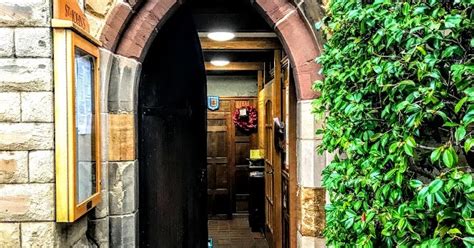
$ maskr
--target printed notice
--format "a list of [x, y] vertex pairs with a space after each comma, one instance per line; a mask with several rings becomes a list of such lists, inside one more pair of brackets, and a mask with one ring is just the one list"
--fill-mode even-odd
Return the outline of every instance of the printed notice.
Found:
[[92, 92], [92, 88], [93, 80], [92, 82], [93, 70], [93, 60], [89, 55], [81, 56], [82, 54], [76, 53], [76, 95], [76, 126], [79, 134], [91, 134], [92, 118], [93, 111], [92, 109], [93, 105]]

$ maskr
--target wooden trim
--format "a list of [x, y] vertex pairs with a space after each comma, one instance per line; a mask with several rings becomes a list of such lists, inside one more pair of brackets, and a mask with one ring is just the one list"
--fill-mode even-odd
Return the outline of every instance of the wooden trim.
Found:
[[264, 83], [264, 75], [263, 77], [264, 72], [263, 70], [259, 70], [257, 74], [258, 88], [258, 92], [259, 92], [263, 89]]
[[68, 20], [54, 19], [51, 20], [51, 25], [53, 28], [64, 29], [69, 29], [74, 31], [82, 36], [90, 42], [97, 46], [101, 46], [103, 44], [93, 36], [90, 34], [85, 30], [73, 22]]
[[229, 198], [230, 202], [229, 211], [230, 218], [233, 213], [235, 205], [234, 193], [235, 189], [234, 187], [235, 183], [234, 174], [235, 176], [235, 141], [234, 143], [235, 137], [235, 126], [232, 120], [232, 114], [234, 110], [235, 105], [234, 100], [230, 100], [230, 113], [227, 117], [228, 142], [229, 143], [228, 148], [228, 155], [229, 159], [228, 164], [228, 172]]
[[68, 100], [67, 87], [63, 87], [63, 83], [68, 80], [66, 71], [68, 70], [67, 61], [70, 56], [67, 56], [67, 32], [63, 29], [53, 29], [54, 53], [54, 61], [62, 61], [62, 63], [54, 62], [54, 78], [55, 92], [54, 96], [55, 100], [55, 140], [56, 186], [56, 220], [65, 222], [69, 220], [68, 210], [68, 192], [69, 187], [68, 182], [69, 182], [67, 174], [68, 172], [69, 159], [68, 152], [69, 148], [68, 137], [64, 134], [68, 131], [67, 110], [66, 108]]
[[[275, 247], [279, 248], [282, 247], [282, 182], [281, 177], [282, 167], [281, 154], [277, 152], [275, 147], [272, 143], [273, 151], [274, 181], [274, 234], [274, 241]], [[281, 82], [281, 50], [274, 50], [274, 81], [272, 90], [273, 108], [273, 118], [278, 117], [281, 121], [282, 115], [281, 117], [282, 111], [281, 110], [282, 106], [281, 91], [282, 87]]]
[[257, 99], [257, 96], [221, 96], [223, 97], [218, 97], [222, 100], [250, 100]]
[[209, 62], [205, 62], [205, 65], [206, 71], [256, 71], [263, 70], [263, 63], [257, 62], [232, 62], [225, 66], [215, 66], [213, 65]]
[[[53, 32], [54, 34], [54, 57], [55, 111], [55, 147], [56, 181], [56, 222], [73, 222], [90, 210], [94, 208], [101, 200], [101, 146], [100, 133], [101, 129], [100, 120], [100, 83], [99, 72], [100, 60], [98, 47], [83, 36], [74, 32], [72, 29], [55, 28]], [[75, 49], [78, 48], [94, 57], [94, 74], [93, 78], [94, 108], [94, 127], [92, 134], [94, 138], [95, 152], [96, 190], [89, 198], [82, 202], [77, 202], [76, 196], [77, 188], [77, 159], [75, 101]]]
[[288, 152], [290, 169], [289, 170], [290, 177], [289, 180], [289, 190], [290, 204], [289, 208], [290, 216], [290, 248], [297, 248], [297, 217], [298, 219], [297, 210], [297, 191], [298, 187], [297, 182], [297, 143], [297, 101], [295, 87], [296, 89], [294, 82], [292, 82], [291, 71], [290, 65], [288, 65], [287, 69], [289, 73], [287, 88], [289, 96], [289, 121], [288, 126], [289, 137], [288, 144], [289, 150]]
[[201, 42], [201, 46], [203, 51], [216, 50], [268, 50], [281, 49], [282, 47], [278, 39], [279, 38], [236, 38], [232, 40], [223, 42], [215, 41], [203, 36], [200, 40]]

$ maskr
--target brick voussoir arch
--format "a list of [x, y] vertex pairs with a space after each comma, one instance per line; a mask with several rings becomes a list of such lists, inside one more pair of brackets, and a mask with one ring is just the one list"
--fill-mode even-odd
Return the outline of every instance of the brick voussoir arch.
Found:
[[[287, 0], [252, 0], [253, 3], [278, 34], [285, 49], [290, 58], [293, 68], [297, 91], [298, 99], [302, 100], [313, 99], [316, 95], [311, 88], [312, 83], [316, 80], [322, 78], [318, 74], [319, 66], [313, 61], [320, 53], [315, 39], [311, 31], [305, 23], [294, 6]], [[134, 16], [132, 6], [127, 4], [121, 3], [114, 8], [109, 16], [105, 26], [100, 37], [104, 47], [120, 55], [142, 61], [147, 53], [149, 47], [157, 33], [157, 31], [166, 20], [178, 7], [182, 5], [182, 0], [149, 0], [143, 4]]]

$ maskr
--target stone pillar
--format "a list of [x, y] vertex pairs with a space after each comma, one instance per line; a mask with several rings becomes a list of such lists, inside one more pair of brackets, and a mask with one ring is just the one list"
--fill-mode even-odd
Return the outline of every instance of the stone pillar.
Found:
[[321, 143], [321, 138], [314, 133], [320, 126], [321, 121], [317, 121], [312, 113], [312, 100], [303, 100], [298, 102], [297, 111], [297, 135], [298, 187], [298, 238], [298, 247], [325, 247], [325, 243], [322, 234], [325, 224], [325, 219], [324, 208], [326, 200], [326, 196], [325, 191], [322, 187], [321, 173], [327, 163], [327, 157], [326, 153], [321, 155], [316, 152], [316, 147]]
[[103, 150], [107, 151], [104, 157], [104, 183], [103, 194], [107, 200], [102, 202], [95, 211], [89, 222], [90, 232], [95, 242], [101, 246], [122, 247], [138, 247], [138, 164], [136, 148], [136, 90], [140, 74], [141, 64], [135, 60], [112, 54], [105, 49], [101, 49], [101, 80], [102, 88], [101, 92], [102, 102], [102, 132], [104, 139]]

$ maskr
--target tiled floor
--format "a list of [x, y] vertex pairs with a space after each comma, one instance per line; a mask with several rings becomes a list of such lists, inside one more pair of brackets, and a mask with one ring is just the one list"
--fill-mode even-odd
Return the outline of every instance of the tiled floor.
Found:
[[217, 248], [268, 248], [267, 243], [262, 233], [257, 232], [253, 233], [250, 229], [247, 216], [234, 216], [233, 220], [209, 220], [208, 225], [209, 236], [213, 239], [214, 247]]

